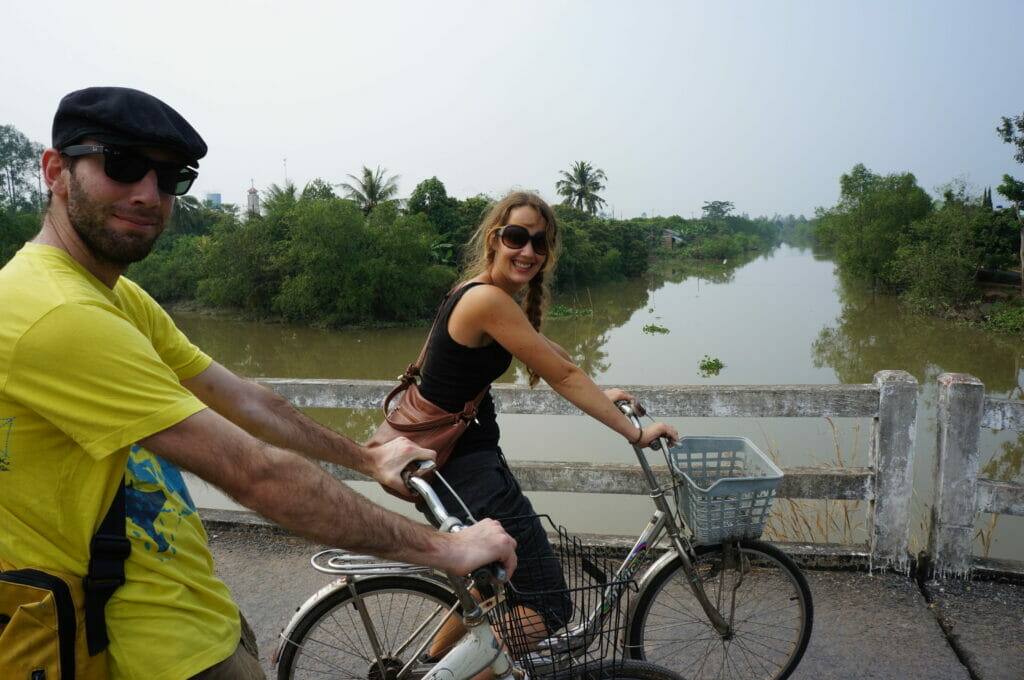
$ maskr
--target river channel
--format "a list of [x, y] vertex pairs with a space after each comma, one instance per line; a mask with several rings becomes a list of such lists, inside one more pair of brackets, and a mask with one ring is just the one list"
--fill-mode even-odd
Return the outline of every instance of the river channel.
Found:
[[[924, 528], [930, 505], [935, 426], [936, 378], [942, 372], [971, 373], [984, 383], [990, 396], [1021, 399], [1024, 386], [1024, 339], [986, 333], [947, 321], [913, 315], [891, 298], [850, 290], [839, 282], [832, 262], [805, 249], [784, 245], [767, 254], [739, 263], [727, 262], [564, 294], [555, 303], [592, 310], [593, 314], [549, 320], [544, 330], [602, 385], [682, 384], [821, 384], [870, 383], [876, 370], [898, 369], [910, 372], [920, 383], [911, 550], [924, 548]], [[427, 328], [326, 330], [286, 325], [245, 322], [175, 310], [174, 319], [196, 344], [234, 371], [249, 377], [392, 379], [419, 353]], [[788, 419], [676, 418], [670, 421], [687, 434], [740, 434], [748, 437], [784, 465], [866, 465], [870, 422], [858, 419]], [[635, 462], [630, 448], [616, 435], [588, 418], [502, 415], [503, 448], [510, 459], [612, 462]], [[647, 519], [649, 503], [645, 498], [534, 493], [535, 506], [576, 532], [627, 534], [637, 532]], [[794, 515], [774, 529], [778, 538], [855, 541], [864, 539], [864, 509], [858, 505], [820, 502], [787, 509]], [[1014, 432], [982, 432], [982, 464], [990, 478], [1021, 481], [1024, 437]], [[984, 514], [977, 523], [976, 553], [1024, 560], [1024, 518], [999, 517], [993, 529], [992, 518]], [[315, 410], [310, 414], [356, 440], [365, 440], [376, 424], [378, 412]], [[230, 507], [232, 503], [195, 478], [189, 482], [200, 507]], [[367, 483], [355, 483], [357, 490], [399, 511], [410, 509]], [[725, 365], [715, 376], [700, 371], [702, 358], [718, 359]], [[515, 363], [503, 380], [526, 383], [523, 368]]]

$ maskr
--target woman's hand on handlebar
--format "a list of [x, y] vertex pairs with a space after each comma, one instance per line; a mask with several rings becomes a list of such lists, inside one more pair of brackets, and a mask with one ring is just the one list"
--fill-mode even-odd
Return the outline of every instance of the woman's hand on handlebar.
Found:
[[468, 574], [481, 567], [496, 563], [500, 564], [505, 570], [505, 580], [511, 576], [517, 565], [517, 558], [515, 553], [516, 541], [506, 533], [498, 521], [490, 519], [484, 519], [455, 533], [442, 534], [450, 541], [447, 559], [450, 563], [444, 570], [458, 574]]
[[635, 446], [642, 448], [649, 445], [660, 437], [664, 437], [668, 439], [670, 445], [679, 441], [679, 434], [675, 427], [668, 424], [660, 422], [656, 422], [643, 428], [643, 432], [639, 441]]
[[636, 402], [636, 398], [634, 396], [620, 388], [612, 388], [604, 391], [605, 396], [614, 403], [617, 403], [623, 401]]

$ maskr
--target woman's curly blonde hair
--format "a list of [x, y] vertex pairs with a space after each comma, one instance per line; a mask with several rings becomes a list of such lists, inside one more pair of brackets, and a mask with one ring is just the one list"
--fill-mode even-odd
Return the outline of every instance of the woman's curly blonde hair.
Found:
[[[527, 206], [533, 207], [544, 218], [547, 247], [547, 255], [539, 272], [531, 279], [525, 295], [520, 303], [532, 326], [539, 332], [546, 313], [550, 295], [549, 284], [558, 256], [558, 233], [557, 218], [549, 205], [533, 192], [515, 191], [493, 204], [470, 240], [466, 252], [462, 281], [467, 281], [487, 272], [493, 263], [495, 256], [495, 236], [502, 227], [508, 224], [510, 214], [515, 208]], [[534, 386], [540, 378], [527, 366], [530, 386]]]

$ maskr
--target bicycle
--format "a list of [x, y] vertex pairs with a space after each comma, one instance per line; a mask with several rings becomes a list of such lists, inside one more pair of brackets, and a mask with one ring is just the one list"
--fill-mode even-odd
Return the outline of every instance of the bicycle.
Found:
[[[454, 574], [441, 575], [426, 568], [332, 549], [315, 554], [311, 562], [322, 572], [345, 575], [309, 599], [292, 619], [273, 658], [280, 678], [340, 678], [469, 680], [489, 667], [498, 680], [533, 678], [548, 680], [683, 680], [677, 674], [647, 662], [623, 658], [616, 646], [605, 644], [622, 619], [620, 609], [613, 604], [621, 598], [608, 598], [613, 603], [571, 633], [554, 636], [542, 641], [533, 641], [505, 595], [504, 587], [493, 582], [504, 580], [500, 566], [483, 567], [467, 579]], [[463, 522], [449, 514], [423, 474], [433, 471], [433, 463], [424, 462], [416, 472], [406, 474], [407, 486], [418, 494], [433, 515], [440, 530], [461, 531]], [[598, 582], [575, 585], [558, 592], [586, 603], [595, 591], [630, 587], [628, 582], [610, 582], [591, 564], [582, 572]], [[455, 646], [429, 654], [430, 643], [448, 621], [457, 616], [467, 632]], [[586, 559], [577, 540], [562, 532], [568, 547], [577, 549], [577, 558]], [[494, 595], [484, 600], [478, 591], [493, 587]], [[579, 610], [589, 614], [589, 606], [583, 605]]]
[[[671, 481], [669, 491], [662, 488], [643, 449], [633, 447], [656, 509], [624, 559], [607, 576], [594, 566], [597, 561], [584, 554], [578, 572], [590, 572], [598, 584], [588, 591], [597, 594], [575, 628], [548, 638], [539, 647], [552, 655], [572, 653], [593, 638], [593, 627], [605, 610], [623, 612], [614, 643], [626, 658], [667, 667], [690, 680], [710, 678], [788, 678], [802, 658], [813, 627], [813, 601], [804, 575], [788, 555], [774, 546], [759, 540], [782, 472], [746, 439], [738, 437], [683, 437], [675, 448], [660, 440], [649, 448], [663, 453]], [[348, 556], [357, 565], [350, 575], [322, 589], [301, 606], [284, 631], [276, 659], [280, 659], [278, 680], [298, 680], [297, 663], [316, 657], [316, 648], [357, 644], [353, 630], [369, 645], [359, 677], [386, 680], [435, 676], [428, 662], [419, 661], [446, 619], [459, 614], [460, 598], [438, 573], [411, 565], [373, 564]], [[644, 411], [638, 404], [620, 403], [621, 411], [638, 427]], [[337, 551], [325, 551], [312, 558], [316, 568], [330, 572], [331, 565], [317, 564], [317, 560], [339, 558]], [[663, 543], [664, 553], [654, 558], [653, 550]], [[341, 621], [357, 609], [359, 617]], [[666, 493], [675, 496], [674, 508]], [[364, 606], [352, 607], [358, 598]]]

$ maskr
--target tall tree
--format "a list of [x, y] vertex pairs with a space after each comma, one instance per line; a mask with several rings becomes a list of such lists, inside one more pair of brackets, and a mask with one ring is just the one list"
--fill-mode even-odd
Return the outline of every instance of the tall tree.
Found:
[[364, 216], [368, 216], [379, 204], [394, 198], [398, 191], [397, 181], [399, 177], [395, 176], [386, 177], [385, 172], [380, 166], [374, 171], [365, 166], [362, 169], [362, 176], [347, 175], [354, 183], [343, 183], [339, 186], [348, 192], [346, 197], [354, 200], [360, 205]]
[[911, 224], [929, 214], [932, 209], [932, 201], [928, 194], [917, 185], [915, 176], [911, 173], [879, 175], [869, 170], [862, 164], [856, 164], [850, 173], [840, 176], [840, 203], [829, 209], [818, 209], [814, 233], [819, 243], [834, 250], [836, 261], [843, 270], [856, 277], [871, 282], [873, 286], [891, 284], [889, 266], [894, 257], [902, 235], [907, 232]]
[[[1003, 184], [997, 187], [997, 191], [1014, 203], [1016, 213], [1020, 226], [1020, 239], [1019, 256], [1021, 268], [1021, 290], [1024, 294], [1024, 183], [1018, 181], [1009, 175], [1004, 175]], [[1003, 141], [1016, 147], [1014, 158], [1018, 163], [1024, 164], [1024, 112], [1020, 115], [1012, 118], [1002, 117], [1002, 123], [997, 129], [997, 133]]]
[[594, 215], [600, 207], [607, 202], [596, 193], [605, 189], [602, 180], [608, 180], [603, 169], [595, 168], [587, 161], [576, 161], [569, 171], [561, 171], [562, 178], [556, 182], [556, 190], [558, 194], [564, 197], [563, 203], [585, 211], [590, 215]]
[[716, 220], [724, 220], [734, 208], [734, 204], [730, 201], [711, 201], [705, 203], [702, 208], [705, 218]]
[[1016, 147], [1014, 158], [1018, 163], [1024, 164], [1024, 112], [1020, 115], [1015, 117], [1002, 117], [1001, 125], [997, 128], [997, 132], [1003, 141]]
[[301, 193], [300, 200], [306, 201], [309, 200], [327, 200], [337, 198], [330, 184], [321, 178], [315, 178], [305, 185]]
[[273, 182], [264, 192], [262, 201], [265, 212], [272, 212], [276, 210], [285, 210], [293, 206], [298, 202], [299, 198], [297, 187], [292, 182], [286, 182], [284, 186], [280, 186]]
[[33, 142], [11, 125], [0, 125], [0, 194], [5, 198], [8, 209], [27, 210], [31, 211], [40, 207], [40, 158], [44, 148], [41, 144]]

